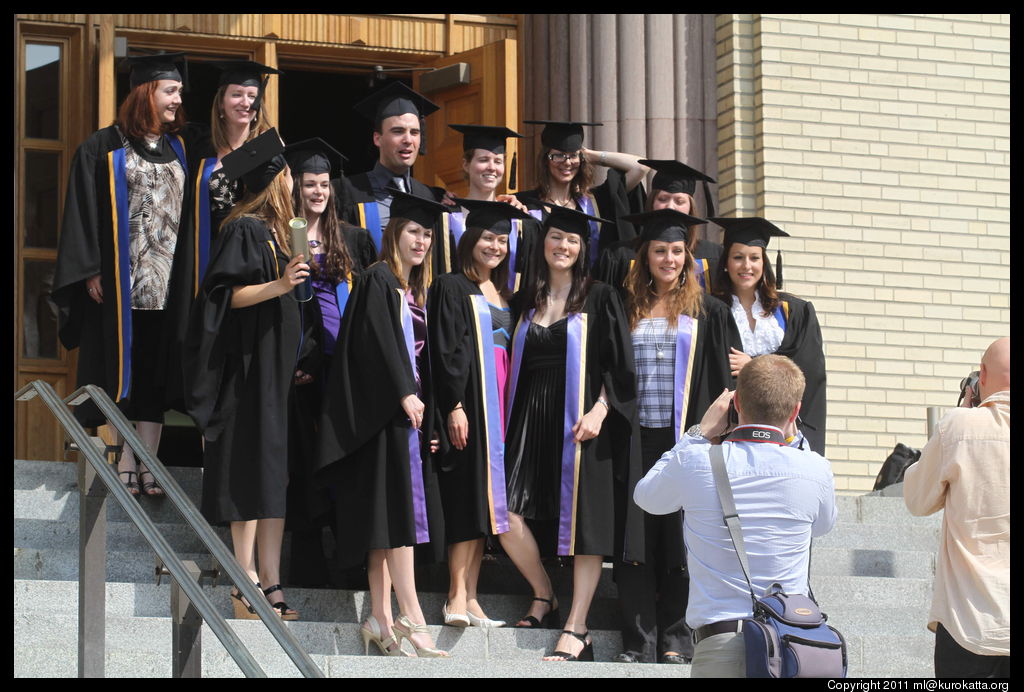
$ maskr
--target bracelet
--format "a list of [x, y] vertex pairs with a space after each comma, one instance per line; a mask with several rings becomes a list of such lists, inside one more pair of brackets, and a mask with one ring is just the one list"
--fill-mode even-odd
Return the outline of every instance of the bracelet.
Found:
[[602, 397], [598, 397], [597, 402], [598, 403], [600, 403], [604, 405], [608, 411], [610, 411], [610, 407], [607, 401]]
[[599, 161], [601, 165], [605, 165], [606, 158], [607, 154], [607, 151], [602, 151], [600, 156]]

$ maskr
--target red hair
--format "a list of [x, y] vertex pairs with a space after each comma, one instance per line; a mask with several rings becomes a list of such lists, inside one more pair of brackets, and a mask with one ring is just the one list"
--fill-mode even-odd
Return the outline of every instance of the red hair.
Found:
[[176, 109], [175, 120], [171, 123], [163, 123], [156, 111], [154, 97], [158, 87], [158, 81], [150, 81], [133, 88], [119, 108], [115, 123], [124, 135], [137, 139], [143, 138], [146, 134], [157, 133], [173, 133], [181, 129], [187, 123], [183, 107]]

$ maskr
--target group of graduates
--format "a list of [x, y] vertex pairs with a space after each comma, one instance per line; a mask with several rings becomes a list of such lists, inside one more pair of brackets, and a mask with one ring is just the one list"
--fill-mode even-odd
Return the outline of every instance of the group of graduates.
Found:
[[[343, 156], [319, 138], [284, 145], [260, 105], [272, 68], [246, 61], [224, 62], [209, 126], [186, 122], [181, 105], [184, 54], [130, 58], [132, 88], [114, 123], [80, 145], [69, 176], [53, 299], [60, 309], [62, 343], [79, 350], [78, 382], [103, 385], [155, 452], [166, 409], [187, 410], [202, 433], [204, 449], [203, 513], [212, 524], [230, 524], [235, 555], [283, 619], [297, 619], [281, 588], [280, 555], [286, 516], [293, 534], [293, 555], [316, 554], [323, 524], [333, 525], [338, 565], [366, 569], [372, 608], [360, 631], [384, 655], [406, 655], [405, 638], [419, 656], [446, 657], [430, 637], [414, 584], [416, 561], [447, 559], [452, 582], [442, 616], [448, 625], [494, 627], [476, 596], [485, 541], [499, 544], [530, 585], [534, 597], [519, 627], [563, 627], [552, 660], [593, 660], [587, 617], [604, 561], [612, 561], [622, 608], [624, 661], [684, 662], [693, 653], [685, 618], [688, 584], [681, 515], [648, 516], [631, 501], [633, 486], [702, 414], [752, 356], [775, 352], [791, 357], [806, 373], [802, 431], [813, 450], [824, 452], [825, 374], [820, 330], [811, 304], [783, 292], [765, 252], [768, 240], [785, 233], [763, 218], [714, 218], [708, 176], [682, 163], [586, 149], [580, 122], [526, 121], [542, 125], [537, 189], [501, 196], [507, 139], [521, 135], [501, 126], [452, 125], [464, 138], [465, 199], [413, 179], [424, 119], [438, 107], [421, 95], [395, 82], [355, 106], [371, 123], [380, 161], [367, 174], [343, 176]], [[572, 604], [564, 621], [542, 556], [573, 556]], [[127, 448], [118, 465], [121, 479], [135, 495], [163, 493]], [[723, 246], [700, 236], [693, 194], [702, 181], [710, 219], [725, 229]], [[84, 403], [75, 413], [87, 426], [104, 423], [96, 407]], [[257, 617], [237, 590], [232, 595], [236, 617]], [[293, 224], [305, 225], [306, 247], [293, 247]], [[595, 165], [608, 167], [605, 183], [593, 186]], [[655, 171], [649, 196], [641, 181]], [[391, 613], [392, 588], [401, 613]]]

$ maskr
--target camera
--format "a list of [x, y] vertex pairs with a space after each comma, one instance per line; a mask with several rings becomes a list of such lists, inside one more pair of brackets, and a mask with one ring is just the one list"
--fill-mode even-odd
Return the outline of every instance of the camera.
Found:
[[960, 394], [957, 405], [959, 407], [964, 405], [965, 399], [967, 403], [965, 407], [973, 408], [980, 404], [979, 381], [980, 371], [974, 371], [960, 381]]

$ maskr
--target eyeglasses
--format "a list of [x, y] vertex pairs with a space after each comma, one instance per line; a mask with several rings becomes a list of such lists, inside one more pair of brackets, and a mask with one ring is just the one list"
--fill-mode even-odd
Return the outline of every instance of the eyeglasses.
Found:
[[580, 158], [580, 153], [577, 152], [569, 154], [561, 152], [551, 153], [547, 154], [548, 161], [560, 163], [565, 162], [577, 162]]

